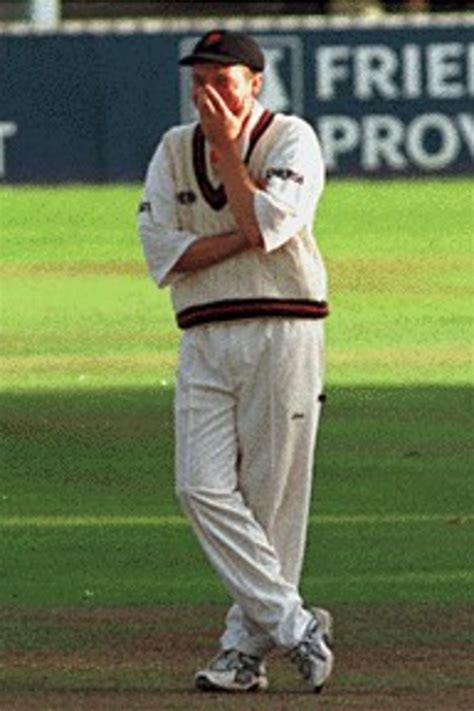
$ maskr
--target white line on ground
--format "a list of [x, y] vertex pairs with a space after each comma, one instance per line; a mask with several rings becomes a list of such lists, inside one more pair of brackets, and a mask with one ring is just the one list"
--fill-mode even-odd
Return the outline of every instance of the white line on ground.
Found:
[[[109, 516], [105, 515], [61, 516], [48, 515], [28, 516], [22, 516], [0, 517], [0, 528], [35, 527], [43, 528], [54, 527], [107, 527], [111, 526], [126, 527], [140, 526], [161, 527], [185, 527], [189, 524], [184, 517], [177, 515], [139, 516]], [[310, 525], [371, 525], [404, 524], [470, 524], [474, 522], [474, 514], [460, 514], [447, 513], [443, 514], [427, 514], [335, 515], [314, 515], [310, 517]]]

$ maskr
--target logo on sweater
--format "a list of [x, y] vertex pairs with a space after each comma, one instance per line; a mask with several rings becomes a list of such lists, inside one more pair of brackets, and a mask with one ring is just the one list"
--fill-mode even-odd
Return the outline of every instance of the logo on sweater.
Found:
[[177, 200], [180, 205], [191, 205], [196, 201], [197, 197], [194, 192], [189, 190], [190, 191], [181, 191], [177, 193]]
[[[301, 38], [294, 34], [274, 35], [261, 35], [255, 34], [255, 38], [263, 50], [265, 57], [265, 67], [263, 88], [259, 99], [264, 106], [274, 112], [294, 113], [298, 115], [304, 115], [304, 85], [303, 46]], [[182, 123], [188, 123], [196, 120], [197, 114], [191, 98], [191, 72], [184, 71], [180, 73], [180, 117]], [[199, 37], [191, 36], [180, 41], [178, 47], [179, 55], [184, 56], [191, 53]]]
[[138, 212], [139, 214], [144, 213], [151, 213], [151, 203], [148, 201], [143, 201], [139, 203]]
[[291, 169], [269, 168], [266, 172], [266, 176], [267, 180], [271, 179], [272, 177], [276, 177], [282, 180], [289, 180], [297, 183], [298, 184], [304, 184], [304, 176], [295, 172]]

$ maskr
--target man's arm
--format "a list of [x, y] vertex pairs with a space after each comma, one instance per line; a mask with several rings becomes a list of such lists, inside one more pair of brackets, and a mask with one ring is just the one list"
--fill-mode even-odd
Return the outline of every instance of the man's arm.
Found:
[[242, 127], [242, 117], [238, 118], [231, 113], [218, 93], [212, 86], [206, 86], [200, 93], [198, 100], [198, 106], [202, 128], [215, 154], [217, 169], [224, 186], [229, 206], [239, 229], [245, 236], [249, 247], [261, 247], [263, 242], [254, 208], [254, 197], [259, 188], [252, 179], [241, 157], [238, 144], [238, 140]]
[[185, 272], [192, 271], [210, 266], [241, 252], [250, 246], [240, 230], [208, 236], [201, 236], [181, 229], [176, 212], [176, 188], [172, 172], [167, 141], [163, 140], [155, 153], [148, 170], [144, 193], [138, 216], [138, 227], [144, 253], [150, 274], [160, 287], [167, 286]]
[[186, 272], [199, 270], [213, 265], [250, 248], [249, 241], [243, 233], [235, 231], [226, 233], [201, 237], [191, 244], [178, 261], [174, 264], [173, 271], [178, 272]]
[[231, 211], [239, 228], [246, 235], [251, 247], [262, 249], [266, 253], [277, 249], [300, 232], [301, 228], [312, 223], [317, 202], [321, 194], [324, 183], [324, 166], [320, 147], [313, 129], [305, 122], [295, 117], [288, 119], [285, 130], [267, 155], [263, 169], [262, 184], [256, 183], [249, 174], [239, 154], [236, 138], [239, 124], [211, 85], [202, 90], [198, 104], [202, 127], [217, 157], [216, 165], [224, 185]]
[[246, 236], [249, 246], [254, 247], [263, 247], [263, 241], [259, 226], [255, 215], [254, 200], [258, 187], [251, 178], [239, 154], [236, 144], [232, 144], [227, 151], [222, 152], [218, 160], [218, 167], [220, 176], [224, 184], [230, 209], [239, 227]]

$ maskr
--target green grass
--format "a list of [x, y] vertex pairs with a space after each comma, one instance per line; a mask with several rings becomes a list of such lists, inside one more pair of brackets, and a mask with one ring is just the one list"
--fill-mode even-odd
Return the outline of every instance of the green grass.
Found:
[[[226, 596], [182, 519], [174, 495], [172, 409], [175, 364], [179, 338], [166, 293], [158, 291], [147, 277], [135, 229], [135, 209], [141, 190], [136, 187], [4, 188], [0, 189], [1, 312], [3, 353], [1, 418], [3, 437], [0, 488], [0, 606], [140, 605], [176, 601], [226, 601]], [[444, 182], [330, 183], [317, 219], [318, 239], [329, 266], [332, 314], [328, 322], [328, 400], [322, 424], [303, 592], [310, 599], [350, 601], [471, 600], [473, 579], [469, 558], [474, 532], [470, 468], [472, 460], [472, 303], [471, 280], [472, 186], [467, 180]]]
[[[118, 388], [111, 391], [11, 393], [4, 397], [5, 436], [4, 477], [1, 490], [0, 539], [4, 548], [0, 594], [3, 604], [61, 606], [89, 604], [152, 604], [158, 602], [223, 602], [227, 596], [204, 559], [174, 499], [171, 409], [172, 392], [165, 388], [126, 390]], [[469, 393], [462, 387], [370, 388], [360, 387], [333, 387], [322, 427], [303, 589], [308, 599], [349, 600], [471, 599], [473, 578], [467, 561], [474, 530], [468, 474], [471, 452]]]
[[[135, 227], [135, 211], [141, 189], [133, 187], [1, 188], [0, 194], [2, 277], [2, 312], [4, 367], [4, 388], [99, 387], [121, 385], [146, 385], [173, 378], [178, 338], [166, 292], [157, 290], [147, 278]], [[472, 381], [472, 363], [469, 345], [472, 335], [472, 238], [473, 216], [472, 189], [469, 181], [330, 184], [321, 203], [317, 224], [320, 245], [326, 257], [330, 275], [332, 315], [328, 322], [329, 381], [336, 383], [405, 383], [409, 382], [464, 383]]]

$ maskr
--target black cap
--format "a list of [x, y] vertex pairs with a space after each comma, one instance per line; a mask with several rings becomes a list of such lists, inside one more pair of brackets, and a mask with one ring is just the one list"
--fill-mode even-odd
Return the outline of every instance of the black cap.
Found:
[[191, 54], [184, 57], [179, 61], [180, 65], [188, 66], [198, 63], [217, 63], [227, 65], [242, 64], [257, 72], [263, 71], [265, 62], [263, 52], [253, 38], [246, 34], [238, 32], [222, 30], [216, 30], [207, 33], [197, 42]]

